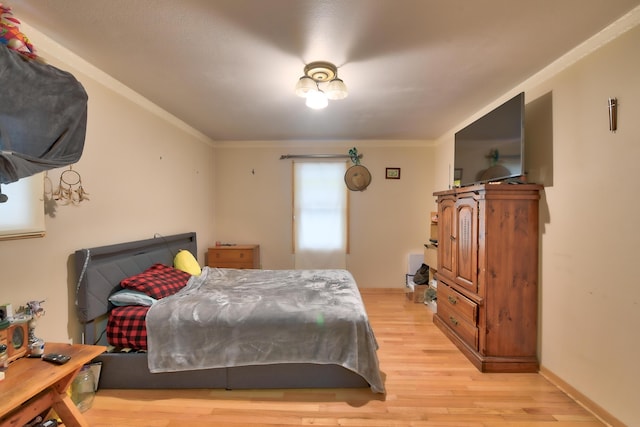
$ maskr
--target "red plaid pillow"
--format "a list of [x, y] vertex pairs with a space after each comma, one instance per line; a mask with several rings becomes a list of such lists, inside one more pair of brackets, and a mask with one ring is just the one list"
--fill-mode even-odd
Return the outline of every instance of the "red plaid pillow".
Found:
[[191, 276], [190, 274], [172, 267], [161, 264], [154, 264], [142, 273], [123, 279], [120, 284], [124, 288], [135, 290], [143, 293], [157, 299], [160, 299], [174, 294], [184, 287]]

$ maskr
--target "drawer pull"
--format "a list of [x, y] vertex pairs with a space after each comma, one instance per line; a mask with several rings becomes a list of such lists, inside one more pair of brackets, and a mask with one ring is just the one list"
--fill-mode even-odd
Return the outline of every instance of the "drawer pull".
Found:
[[447, 297], [447, 298], [449, 302], [453, 305], [455, 305], [457, 302], [457, 298], [450, 296]]
[[449, 319], [451, 323], [455, 326], [458, 326], [459, 322], [455, 317], [451, 316], [449, 316]]

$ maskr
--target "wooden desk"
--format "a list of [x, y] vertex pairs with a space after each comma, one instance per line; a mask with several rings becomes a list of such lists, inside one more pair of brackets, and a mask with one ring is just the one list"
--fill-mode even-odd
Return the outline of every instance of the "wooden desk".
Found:
[[53, 407], [63, 422], [65, 427], [88, 427], [89, 425], [66, 392], [79, 370], [87, 363], [106, 350], [105, 346], [98, 346], [71, 344], [45, 343], [45, 353], [57, 353], [69, 355], [71, 359], [64, 365], [56, 365], [37, 358], [22, 358], [11, 363], [5, 373], [5, 380], [0, 382], [0, 427], [11, 426], [21, 427], [40, 414]]

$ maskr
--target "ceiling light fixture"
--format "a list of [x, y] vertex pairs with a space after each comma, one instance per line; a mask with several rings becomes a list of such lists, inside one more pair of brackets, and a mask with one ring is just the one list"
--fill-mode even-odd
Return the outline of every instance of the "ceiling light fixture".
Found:
[[328, 100], [337, 100], [346, 98], [348, 94], [346, 86], [342, 80], [337, 75], [337, 67], [329, 62], [318, 61], [307, 64], [304, 69], [304, 76], [301, 77], [295, 87], [295, 94], [306, 99], [306, 105], [311, 108], [316, 109], [320, 109], [325, 108], [328, 104]]

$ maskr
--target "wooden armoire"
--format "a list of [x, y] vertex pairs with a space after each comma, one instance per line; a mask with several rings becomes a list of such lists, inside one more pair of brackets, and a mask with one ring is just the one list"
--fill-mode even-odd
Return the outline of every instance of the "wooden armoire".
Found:
[[538, 253], [539, 243], [538, 207], [542, 186], [534, 184], [489, 183], [436, 192], [438, 211], [438, 229], [437, 310], [433, 321], [456, 345], [481, 372], [537, 372], [539, 366], [537, 358], [538, 277]]

